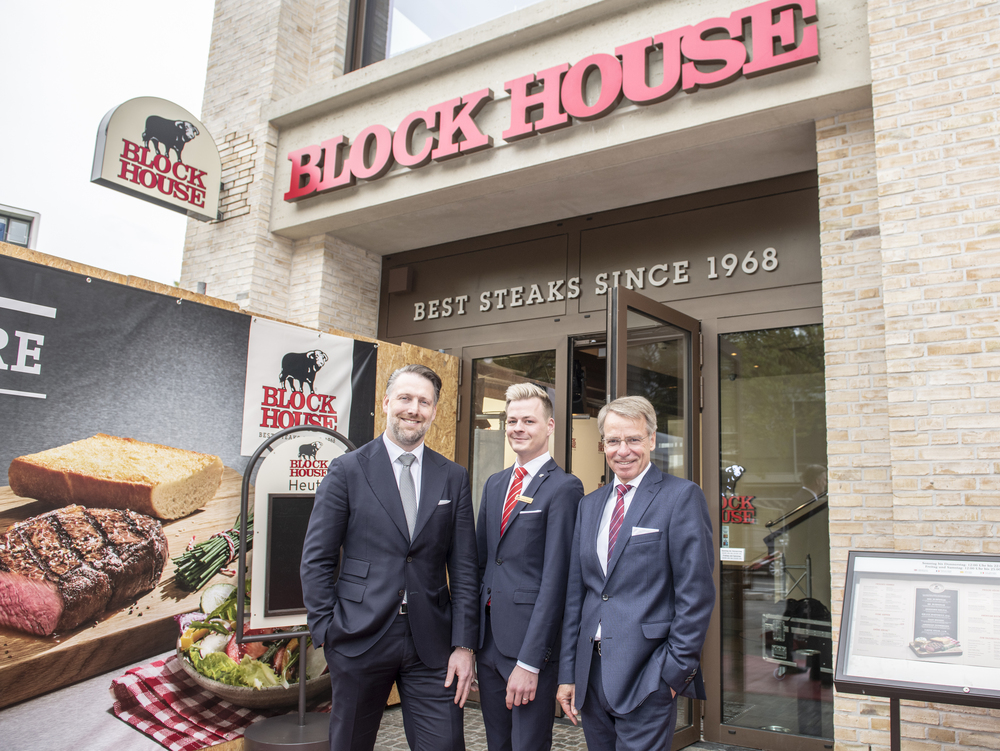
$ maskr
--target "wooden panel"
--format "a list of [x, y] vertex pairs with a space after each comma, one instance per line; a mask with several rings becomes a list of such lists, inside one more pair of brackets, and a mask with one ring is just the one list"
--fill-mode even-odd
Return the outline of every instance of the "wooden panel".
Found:
[[426, 445], [448, 458], [454, 460], [456, 453], [456, 443], [458, 384], [458, 374], [459, 362], [458, 358], [444, 353], [415, 346], [404, 342], [401, 346], [405, 362], [422, 364], [434, 370], [442, 378], [442, 389], [438, 404], [436, 417], [425, 439]]

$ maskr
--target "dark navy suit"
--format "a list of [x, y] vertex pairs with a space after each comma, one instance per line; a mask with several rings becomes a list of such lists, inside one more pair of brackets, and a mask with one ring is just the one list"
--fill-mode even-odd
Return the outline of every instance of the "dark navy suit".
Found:
[[[669, 749], [675, 711], [670, 689], [689, 698], [706, 698], [700, 667], [700, 655], [714, 605], [714, 551], [711, 525], [704, 496], [696, 484], [664, 473], [652, 464], [640, 483], [623, 520], [605, 577], [596, 548], [599, 528], [608, 498], [614, 491], [614, 482], [584, 497], [579, 506], [571, 558], [560, 665], [560, 683], [575, 683], [575, 706], [581, 710], [589, 749], [615, 749], [615, 733], [619, 732], [619, 748]], [[593, 637], [601, 624], [601, 656], [595, 653]], [[617, 725], [620, 717], [640, 722], [621, 722], [621, 731], [639, 732], [623, 739]], [[657, 726], [660, 717], [671, 716], [669, 727]]]
[[[333, 461], [318, 490], [304, 543], [300, 570], [310, 633], [324, 645], [334, 691], [331, 721], [331, 749], [371, 749], [393, 681], [398, 680], [410, 748], [438, 751], [449, 737], [461, 738], [462, 711], [453, 703], [454, 693], [442, 687], [453, 646], [473, 647], [478, 637], [478, 575], [474, 520], [467, 470], [424, 446], [417, 517], [411, 542], [395, 476], [382, 437]], [[405, 591], [408, 615], [398, 615]], [[437, 707], [424, 711], [429, 700]]]
[[[501, 518], [513, 466], [491, 476], [484, 487], [477, 528], [480, 573], [481, 577], [478, 678], [489, 751], [543, 751], [550, 748], [558, 677], [558, 657], [571, 545], [578, 504], [584, 490], [579, 479], [564, 472], [551, 457], [538, 471], [521, 495], [533, 500], [516, 503], [501, 537]], [[540, 670], [535, 700], [508, 711], [505, 704], [507, 680], [518, 661]]]

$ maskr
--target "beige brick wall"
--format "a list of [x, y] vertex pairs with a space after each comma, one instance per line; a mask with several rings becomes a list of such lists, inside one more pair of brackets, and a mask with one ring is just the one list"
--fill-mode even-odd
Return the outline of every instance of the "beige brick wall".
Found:
[[[873, 109], [817, 123], [827, 357], [827, 396], [831, 491], [831, 526], [836, 634], [847, 549], [860, 549], [997, 554], [1000, 550], [996, 525], [1000, 517], [1000, 385], [1000, 311], [996, 308], [1000, 281], [1000, 128], [997, 123], [1000, 48], [1000, 4], [985, 1], [869, 0]], [[902, 711], [903, 749], [1000, 749], [1000, 712], [979, 709], [905, 702]], [[835, 731], [837, 749], [889, 749], [888, 705], [885, 700], [837, 695]]]
[[[833, 634], [839, 631], [848, 550], [855, 549], [892, 549], [893, 517], [882, 281], [882, 264], [875, 157], [875, 136], [871, 110], [865, 110], [816, 122], [826, 360]], [[843, 748], [865, 748], [871, 743], [888, 742], [888, 709], [875, 702], [838, 694], [835, 699], [835, 737]]]
[[[202, 281], [208, 294], [238, 303], [245, 310], [312, 326], [329, 326], [370, 337], [376, 333], [379, 265], [366, 250], [324, 239], [319, 243], [328, 247], [316, 261], [313, 240], [295, 242], [269, 233], [270, 209], [274, 186], [277, 131], [260, 118], [262, 106], [342, 74], [349, 2], [345, 0], [217, 0], [203, 107], [202, 120], [218, 142], [223, 163], [222, 221], [209, 223], [189, 221], [180, 286], [194, 291]], [[307, 257], [296, 258], [299, 245]]]
[[329, 236], [321, 235], [296, 242], [290, 279], [290, 291], [289, 314], [294, 322], [320, 329], [337, 329], [344, 332], [366, 335], [366, 331], [374, 331], [377, 324], [379, 285], [381, 258]]

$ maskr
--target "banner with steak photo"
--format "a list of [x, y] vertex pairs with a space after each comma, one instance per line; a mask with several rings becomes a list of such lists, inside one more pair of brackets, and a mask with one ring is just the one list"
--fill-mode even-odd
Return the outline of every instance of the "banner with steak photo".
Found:
[[372, 438], [376, 352], [376, 344], [323, 333], [271, 320], [254, 317], [250, 326], [245, 385], [241, 453], [248, 457], [270, 436], [285, 428], [314, 425], [336, 430], [358, 446]]
[[232, 555], [206, 567], [205, 579], [178, 575], [177, 558], [189, 545], [224, 539], [239, 515], [242, 478], [249, 457], [265, 437], [284, 427], [301, 424], [328, 425], [360, 446], [373, 438], [377, 345], [254, 318], [229, 303], [97, 270], [90, 275], [44, 265], [7, 254], [0, 246], [0, 547], [0, 633], [5, 649], [0, 666], [0, 708], [174, 648], [179, 636], [174, 617], [197, 610], [205, 583], [228, 582], [226, 567], [232, 568]]

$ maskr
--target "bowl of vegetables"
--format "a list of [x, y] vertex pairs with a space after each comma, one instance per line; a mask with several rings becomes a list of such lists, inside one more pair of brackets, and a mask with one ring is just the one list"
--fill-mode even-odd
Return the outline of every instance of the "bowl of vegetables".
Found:
[[178, 639], [177, 656], [182, 668], [198, 685], [217, 696], [239, 706], [254, 708], [280, 707], [297, 704], [303, 663], [306, 669], [306, 696], [312, 698], [330, 690], [330, 681], [322, 648], [315, 648], [308, 637], [305, 658], [300, 655], [300, 638], [287, 638], [277, 629], [252, 630], [244, 623], [244, 635], [273, 635], [275, 639], [238, 644], [235, 639], [236, 617], [236, 587], [223, 583], [207, 587], [201, 598], [202, 611], [179, 617], [181, 633]]

